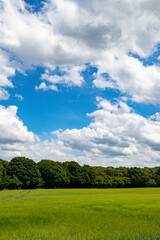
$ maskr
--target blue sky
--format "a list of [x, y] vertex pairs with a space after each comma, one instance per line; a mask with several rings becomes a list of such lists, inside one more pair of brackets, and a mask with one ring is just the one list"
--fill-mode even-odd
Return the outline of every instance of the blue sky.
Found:
[[85, 1], [69, 0], [32, 1], [28, 0], [2, 0], [0, 4], [0, 81], [0, 157], [8, 160], [17, 155], [31, 158], [38, 161], [44, 158], [61, 161], [74, 160], [82, 164], [109, 166], [158, 166], [160, 159], [160, 66], [160, 19], [157, 5], [160, 5], [159, 0], [154, 0], [151, 5], [150, 0], [131, 3], [124, 1], [102, 1], [100, 6], [97, 0], [93, 0], [89, 3]]
[[[4, 106], [14, 105], [18, 106], [18, 115], [29, 129], [37, 134], [42, 134], [42, 132], [46, 132], [48, 134], [52, 131], [60, 128], [60, 129], [64, 130], [67, 128], [71, 129], [74, 128], [82, 128], [89, 124], [90, 120], [86, 115], [86, 113], [94, 111], [96, 108], [96, 96], [100, 96], [108, 99], [112, 101], [122, 94], [118, 91], [114, 91], [111, 89], [99, 90], [91, 85], [94, 78], [92, 74], [97, 71], [97, 69], [88, 65], [88, 69], [82, 73], [84, 77], [85, 81], [82, 87], [72, 87], [66, 88], [62, 86], [59, 86], [59, 91], [35, 91], [35, 85], [40, 84], [40, 77], [44, 70], [42, 67], [38, 67], [33, 70], [27, 72], [27, 76], [17, 72], [15, 76], [12, 81], [15, 87], [12, 89], [10, 89], [10, 98], [6, 100]], [[15, 97], [16, 92], [17, 93], [23, 96], [23, 101], [21, 101]]]

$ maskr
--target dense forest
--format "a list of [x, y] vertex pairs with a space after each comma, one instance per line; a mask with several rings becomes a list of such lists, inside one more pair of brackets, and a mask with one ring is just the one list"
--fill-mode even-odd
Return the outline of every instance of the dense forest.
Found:
[[142, 187], [160, 187], [160, 167], [149, 168], [147, 167], [143, 168], [133, 167], [129, 168], [125, 167], [120, 167], [116, 168], [110, 167], [92, 167], [88, 165], [81, 166], [76, 162], [73, 161], [69, 162], [62, 162], [64, 163], [48, 160], [42, 160], [36, 164], [33, 160], [23, 157], [14, 157], [10, 162], [0, 159], [0, 190], [5, 189], [24, 189], [47, 188], [107, 188]]

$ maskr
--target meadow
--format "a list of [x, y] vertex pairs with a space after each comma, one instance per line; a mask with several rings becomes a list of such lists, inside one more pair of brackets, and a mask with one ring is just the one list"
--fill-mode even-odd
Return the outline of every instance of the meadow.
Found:
[[55, 189], [49, 190], [45, 189], [27, 190], [8, 190], [0, 191], [0, 240], [160, 240], [160, 188], [140, 188], [138, 189]]

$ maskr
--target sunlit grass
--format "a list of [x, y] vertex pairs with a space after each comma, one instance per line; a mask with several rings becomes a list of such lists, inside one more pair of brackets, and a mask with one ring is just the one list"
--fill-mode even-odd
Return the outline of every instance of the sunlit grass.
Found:
[[3, 191], [0, 192], [0, 240], [66, 240], [121, 240], [125, 239], [136, 240], [160, 240], [160, 188], [146, 188], [144, 189], [68, 189], [46, 190], [25, 190]]

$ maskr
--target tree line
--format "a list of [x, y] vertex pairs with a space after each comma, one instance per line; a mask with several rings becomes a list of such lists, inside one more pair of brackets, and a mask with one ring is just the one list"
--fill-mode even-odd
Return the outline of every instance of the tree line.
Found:
[[0, 190], [5, 189], [25, 189], [48, 188], [114, 188], [137, 187], [160, 187], [160, 167], [149, 168], [147, 167], [143, 168], [133, 167], [130, 168], [126, 167], [120, 167], [116, 168], [112, 167], [102, 167], [96, 166], [92, 167], [88, 165], [81, 166], [76, 162], [73, 161], [69, 162], [60, 162], [48, 160], [42, 160], [36, 164], [33, 160], [23, 157], [14, 157], [10, 162], [0, 159]]

